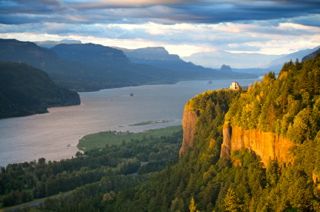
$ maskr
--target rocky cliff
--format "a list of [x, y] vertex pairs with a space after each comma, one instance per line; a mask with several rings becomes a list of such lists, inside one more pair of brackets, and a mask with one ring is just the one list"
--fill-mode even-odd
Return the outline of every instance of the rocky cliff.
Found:
[[[222, 132], [221, 132], [224, 121], [224, 117], [229, 108], [230, 103], [240, 92], [228, 89], [221, 89], [219, 90], [210, 90], [200, 94], [194, 97], [187, 102], [185, 106], [182, 119], [183, 135], [183, 142], [179, 151], [180, 156], [184, 155], [187, 151], [193, 147], [195, 140], [200, 141], [206, 147], [210, 146], [210, 142], [212, 143], [213, 140], [218, 142], [218, 143], [222, 141]], [[220, 152], [220, 144], [215, 151]], [[216, 156], [219, 157], [219, 154]]]
[[179, 151], [179, 155], [181, 156], [187, 152], [193, 145], [193, 143], [196, 127], [197, 118], [196, 114], [193, 109], [190, 102], [188, 102], [185, 106], [184, 108], [182, 121], [183, 133], [183, 142], [181, 147]]
[[[191, 99], [185, 109], [183, 120], [184, 139], [180, 154], [188, 151], [192, 154], [186, 154], [183, 159], [178, 161], [178, 165], [173, 168], [165, 176], [171, 179], [166, 183], [170, 185], [173, 181], [171, 176], [176, 176], [176, 190], [169, 188], [166, 193], [177, 191], [174, 201], [178, 200], [183, 192], [193, 194], [200, 210], [207, 211], [213, 211], [208, 205], [215, 205], [214, 211], [222, 211], [231, 210], [228, 205], [233, 197], [237, 195], [238, 201], [232, 201], [232, 206], [237, 205], [239, 211], [320, 211], [320, 84], [320, 54], [313, 59], [309, 59], [302, 62], [290, 62], [284, 65], [278, 76], [273, 73], [269, 73], [260, 81], [254, 83], [244, 90], [240, 91], [233, 91], [226, 89], [219, 91], [202, 93]], [[190, 117], [194, 117], [191, 122], [189, 122]], [[191, 201], [189, 197], [185, 202]], [[206, 197], [214, 197], [214, 200]]]
[[221, 157], [230, 158], [232, 152], [237, 151], [243, 149], [248, 149], [254, 151], [261, 159], [264, 165], [268, 164], [270, 160], [276, 160], [280, 163], [289, 163], [293, 162], [293, 157], [290, 150], [294, 147], [294, 143], [288, 139], [282, 136], [269, 132], [265, 132], [258, 130], [245, 130], [237, 126], [226, 125], [223, 129], [223, 143], [221, 149]]
[[[248, 149], [252, 151], [261, 158], [261, 161], [266, 167], [270, 160], [276, 160], [282, 164], [293, 163], [293, 157], [290, 150], [295, 146], [294, 142], [289, 140], [289, 139], [271, 132], [266, 132], [256, 129], [246, 130], [238, 126], [233, 126], [225, 123], [223, 127], [215, 126], [211, 126], [210, 130], [221, 130], [223, 141], [221, 146], [220, 157], [224, 158], [231, 159], [232, 153], [244, 149]], [[195, 102], [203, 101], [203, 103], [207, 103], [208, 95], [217, 95], [217, 93], [199, 95], [191, 100], [185, 105], [184, 109], [182, 122], [183, 132], [183, 141], [179, 153], [180, 156], [184, 155], [187, 151], [193, 147], [195, 138], [196, 131], [201, 131], [196, 123], [200, 118], [203, 122], [203, 116], [207, 116], [199, 106], [197, 107]], [[216, 117], [212, 117], [212, 120], [203, 126], [201, 127], [209, 128], [206, 125], [213, 121]], [[216, 138], [211, 136], [211, 140]]]

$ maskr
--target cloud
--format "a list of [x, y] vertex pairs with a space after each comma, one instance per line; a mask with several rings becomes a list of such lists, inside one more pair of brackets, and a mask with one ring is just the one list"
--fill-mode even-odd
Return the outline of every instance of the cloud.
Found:
[[[95, 0], [91, 1], [75, 0], [60, 1], [58, 0], [4, 0], [0, 2], [0, 23], [15, 24], [41, 22], [56, 22], [54, 21], [73, 23], [110, 23], [114, 22], [123, 23], [137, 23], [154, 22], [167, 24], [180, 23], [212, 23], [242, 21], [261, 20], [267, 20], [285, 18], [290, 18], [320, 13], [320, 6], [318, 0], [293, 0], [289, 1], [283, 0], [236, 0], [169, 0]], [[40, 16], [37, 19], [37, 15], [45, 15], [44, 17]]]
[[157, 46], [162, 46], [167, 47], [170, 52], [183, 56], [187, 56], [198, 52], [219, 51], [255, 53], [272, 54], [284, 54], [306, 48], [311, 48], [320, 44], [320, 27], [308, 26], [300, 24], [288, 22], [282, 22], [278, 23], [263, 21], [256, 21], [249, 23], [231, 23], [205, 24], [182, 23], [166, 25], [152, 22], [136, 24], [121, 24], [117, 23], [109, 24], [100, 24], [102, 23], [88, 24], [56, 23], [33, 23], [17, 25], [12, 25], [0, 24], [0, 37], [11, 35], [16, 38], [20, 38], [29, 39], [35, 41], [34, 38], [39, 39], [48, 39], [48, 35], [57, 35], [56, 39], [69, 39], [80, 40], [84, 42], [97, 42], [104, 45], [117, 46], [127, 48]]
[[173, 4], [181, 3], [184, 1], [180, 0], [120, 0], [122, 1], [116, 0], [102, 0], [98, 1], [70, 1], [70, 6], [79, 9], [91, 9], [112, 8], [135, 7], [148, 6], [154, 5]]
[[195, 53], [208, 52], [232, 52], [274, 54], [281, 54], [288, 53], [302, 49], [314, 47], [320, 44], [320, 5], [319, 0], [90, 0], [0, 0], [0, 37], [34, 41], [71, 39], [103, 44], [104, 45], [128, 48], [155, 46], [164, 46], [171, 52], [185, 57]]

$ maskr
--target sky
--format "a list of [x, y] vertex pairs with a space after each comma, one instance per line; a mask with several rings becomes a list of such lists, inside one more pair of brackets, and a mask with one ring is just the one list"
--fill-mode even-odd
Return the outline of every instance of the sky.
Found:
[[155, 46], [163, 46], [171, 53], [187, 58], [194, 54], [206, 52], [216, 52], [261, 54], [276, 55], [285, 54], [308, 48], [313, 48], [320, 45], [320, 0], [90, 0], [0, 0], [0, 38], [13, 38], [26, 41], [37, 41], [70, 39], [79, 40], [85, 43], [89, 42], [126, 48], [135, 48]]

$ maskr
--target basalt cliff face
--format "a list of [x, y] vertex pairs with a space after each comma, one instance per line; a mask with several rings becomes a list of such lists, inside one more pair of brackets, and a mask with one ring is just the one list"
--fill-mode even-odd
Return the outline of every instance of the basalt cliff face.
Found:
[[195, 134], [197, 118], [196, 114], [193, 109], [189, 101], [185, 106], [184, 108], [182, 121], [183, 133], [183, 142], [181, 147], [179, 151], [179, 155], [181, 156], [185, 154], [191, 147], [192, 149]]
[[[295, 145], [295, 143], [284, 137], [271, 132], [264, 132], [257, 129], [253, 129], [247, 130], [237, 126], [232, 126], [229, 124], [224, 124], [224, 127], [222, 128], [223, 140], [221, 147], [220, 158], [232, 159], [232, 153], [241, 150], [247, 149], [252, 151], [261, 158], [261, 161], [266, 167], [271, 160], [275, 160], [282, 164], [287, 164], [293, 162], [293, 156], [291, 152], [292, 149]], [[189, 102], [185, 105], [184, 109], [182, 121], [183, 133], [183, 141], [179, 153], [180, 156], [182, 156], [189, 150], [194, 146], [195, 134], [197, 130], [197, 124], [198, 118], [195, 110], [189, 100]]]
[[[182, 119], [183, 135], [183, 142], [179, 152], [180, 156], [184, 155], [190, 149], [195, 147], [195, 141], [200, 141], [198, 148], [206, 148], [209, 143], [209, 147], [212, 140], [220, 142], [221, 140], [222, 134], [220, 130], [224, 120], [224, 116], [229, 109], [229, 105], [232, 99], [239, 94], [239, 92], [227, 89], [221, 89], [219, 90], [209, 90], [198, 95], [189, 100], [185, 105]], [[214, 150], [217, 154], [220, 150], [220, 146], [216, 146], [218, 147]]]
[[225, 158], [231, 158], [232, 152], [238, 151], [244, 149], [248, 149], [255, 152], [261, 159], [262, 163], [266, 166], [271, 160], [275, 160], [282, 164], [293, 163], [293, 157], [291, 153], [291, 149], [295, 146], [293, 142], [288, 139], [284, 137], [271, 132], [265, 132], [258, 130], [254, 129], [246, 130], [240, 127], [236, 126], [225, 125], [223, 129], [223, 142], [221, 148], [221, 152], [220, 157]]

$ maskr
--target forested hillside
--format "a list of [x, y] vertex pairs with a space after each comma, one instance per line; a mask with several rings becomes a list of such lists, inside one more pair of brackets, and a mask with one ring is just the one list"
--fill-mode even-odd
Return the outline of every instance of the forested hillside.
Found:
[[314, 140], [320, 128], [320, 113], [319, 109], [320, 105], [320, 58], [318, 54], [316, 58], [299, 63], [290, 62], [284, 65], [277, 79], [273, 73], [271, 73], [265, 76], [263, 80], [252, 85], [247, 92], [242, 94], [238, 100], [234, 102], [227, 116], [227, 120], [236, 125], [246, 129], [260, 129], [264, 131], [272, 132], [283, 135], [298, 143], [302, 143], [307, 140]]
[[6, 62], [0, 62], [0, 118], [28, 115], [38, 113], [42, 113], [46, 112], [48, 107], [73, 105], [80, 104], [80, 99], [77, 93], [57, 86], [48, 76], [45, 72], [25, 64], [12, 63]]
[[[192, 146], [180, 159], [178, 163], [165, 169], [149, 181], [131, 190], [120, 192], [114, 204], [110, 204], [109, 209], [127, 211], [131, 209], [138, 211], [197, 211], [320, 211], [320, 186], [319, 181], [320, 173], [320, 145], [319, 128], [320, 124], [319, 113], [319, 87], [320, 59], [319, 55], [312, 59], [294, 63], [286, 63], [278, 77], [271, 73], [265, 76], [262, 81], [253, 85], [246, 91], [224, 91], [208, 92], [198, 96], [189, 101], [188, 106], [196, 115], [195, 133]], [[230, 158], [220, 158], [223, 126], [228, 125], [242, 127], [248, 130], [258, 130], [283, 136], [297, 144], [288, 154], [292, 154], [294, 160], [290, 163], [284, 163], [276, 159], [264, 164], [254, 150], [249, 147], [231, 152]], [[265, 140], [255, 140], [262, 145]]]
[[[149, 178], [151, 174], [162, 169], [168, 165], [177, 161], [178, 157], [177, 153], [181, 136], [181, 127], [170, 127], [168, 128], [148, 131], [136, 134], [130, 133], [133, 138], [129, 140], [128, 133], [105, 132], [86, 137], [86, 142], [94, 141], [97, 136], [105, 143], [104, 147], [96, 146], [83, 153], [78, 152], [75, 158], [58, 161], [46, 161], [43, 157], [36, 161], [7, 165], [9, 166], [0, 168], [0, 208], [16, 205], [40, 198], [51, 197], [51, 199], [41, 200], [37, 200], [28, 206], [40, 206], [39, 211], [94, 211], [103, 210], [115, 197], [119, 191], [135, 186]], [[119, 142], [114, 142], [116, 136]], [[20, 210], [22, 206], [15, 208]], [[38, 204], [41, 202], [45, 204]]]

